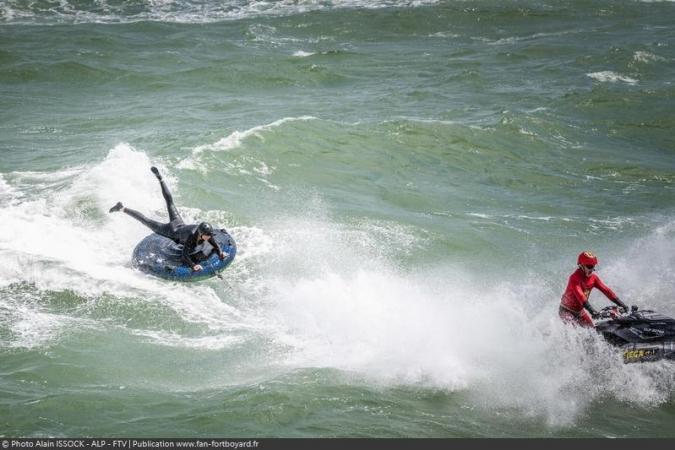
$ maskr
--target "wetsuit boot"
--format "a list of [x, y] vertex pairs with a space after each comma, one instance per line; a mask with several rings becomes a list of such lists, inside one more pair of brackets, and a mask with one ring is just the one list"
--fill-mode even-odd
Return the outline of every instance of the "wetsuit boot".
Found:
[[122, 209], [123, 209], [123, 204], [120, 202], [118, 202], [118, 203], [111, 208], [110, 207], [109, 213], [111, 213], [119, 211]]

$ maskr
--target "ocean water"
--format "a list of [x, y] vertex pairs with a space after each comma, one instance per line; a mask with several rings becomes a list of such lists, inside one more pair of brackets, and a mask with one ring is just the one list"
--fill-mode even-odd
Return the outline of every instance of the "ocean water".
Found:
[[[623, 366], [620, 357], [592, 333], [564, 327], [556, 317], [559, 299], [579, 252], [588, 249], [600, 255], [600, 276], [627, 302], [675, 316], [675, 2], [623, 0], [347, 0], [197, 2], [192, 0], [0, 0], [0, 436], [47, 436], [470, 437], [675, 437], [675, 373], [670, 362]], [[163, 281], [133, 270], [130, 252], [149, 231], [126, 215], [106, 213], [117, 200], [160, 220], [167, 216], [151, 164], [162, 169], [186, 220], [208, 220], [231, 231], [240, 251], [224, 277], [190, 285]], [[608, 302], [597, 292], [590, 299], [597, 308]]]

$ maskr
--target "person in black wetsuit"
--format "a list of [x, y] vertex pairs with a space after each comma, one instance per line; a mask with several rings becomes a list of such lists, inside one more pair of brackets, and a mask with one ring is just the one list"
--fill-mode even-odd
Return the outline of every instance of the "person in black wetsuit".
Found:
[[214, 238], [212, 226], [205, 222], [189, 225], [185, 224], [174, 203], [171, 193], [161, 177], [157, 168], [153, 166], [151, 170], [159, 181], [169, 214], [169, 223], [162, 223], [149, 219], [139, 212], [125, 207], [120, 201], [110, 209], [108, 213], [122, 211], [148, 227], [154, 232], [170, 239], [177, 243], [183, 245], [182, 256], [182, 261], [194, 271], [201, 271], [202, 267], [199, 262], [209, 257], [201, 251], [203, 244], [208, 241], [221, 260], [226, 257]]

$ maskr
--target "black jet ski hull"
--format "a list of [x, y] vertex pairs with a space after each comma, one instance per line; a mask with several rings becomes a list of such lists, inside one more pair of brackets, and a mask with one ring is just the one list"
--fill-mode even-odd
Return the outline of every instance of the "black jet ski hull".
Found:
[[675, 358], [675, 342], [662, 342], [658, 343], [652, 343], [628, 344], [621, 347], [623, 354], [624, 363], [638, 363], [658, 361], [664, 359], [673, 361]]
[[675, 320], [670, 317], [657, 313], [651, 310], [642, 310], [638, 311], [638, 307], [633, 307], [630, 312], [619, 313], [616, 307], [607, 307], [600, 312], [601, 320], [596, 323], [596, 329], [605, 339], [608, 343], [618, 348], [623, 354], [624, 363], [650, 362], [664, 359], [675, 361]]

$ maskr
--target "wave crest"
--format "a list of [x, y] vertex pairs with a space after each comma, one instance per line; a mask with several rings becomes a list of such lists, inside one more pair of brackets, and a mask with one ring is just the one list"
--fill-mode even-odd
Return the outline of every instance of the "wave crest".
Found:
[[437, 3], [439, 0], [309, 0], [292, 1], [286, 0], [274, 2], [259, 0], [240, 0], [232, 2], [204, 2], [193, 0], [152, 0], [110, 3], [105, 0], [100, 0], [93, 2], [82, 2], [71, 0], [51, 1], [9, 0], [0, 5], [0, 22], [18, 24], [107, 23], [127, 23], [143, 21], [178, 23], [206, 23], [253, 18], [263, 16], [288, 16], [315, 11], [350, 8], [356, 9], [399, 8], [415, 7]]

